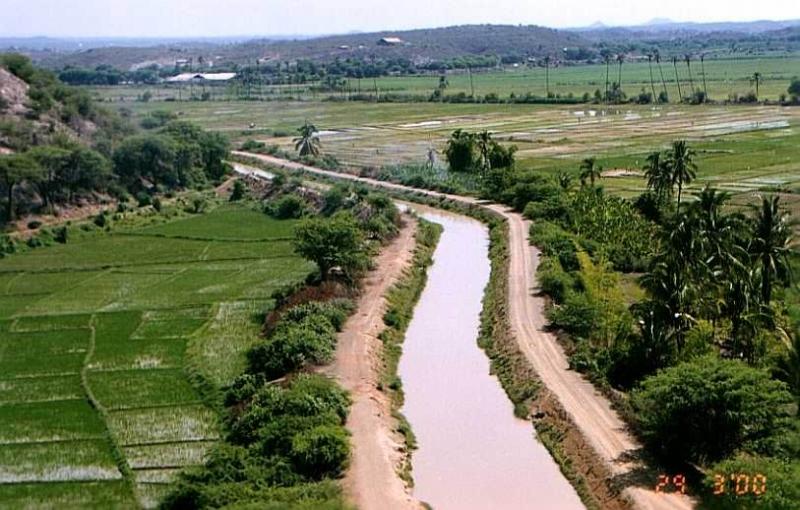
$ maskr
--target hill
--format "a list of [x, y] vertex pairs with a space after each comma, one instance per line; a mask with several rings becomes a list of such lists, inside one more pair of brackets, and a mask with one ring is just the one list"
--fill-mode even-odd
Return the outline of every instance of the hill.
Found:
[[[103, 47], [74, 52], [26, 51], [37, 63], [46, 67], [58, 69], [68, 66], [92, 68], [102, 65], [108, 65], [127, 70], [154, 64], [166, 67], [174, 66], [176, 61], [189, 59], [216, 67], [252, 63], [257, 59], [263, 61], [309, 59], [321, 62], [329, 62], [339, 58], [405, 59], [420, 63], [443, 60], [470, 55], [483, 56], [507, 55], [538, 57], [559, 54], [566, 48], [581, 48], [591, 45], [581, 35], [537, 26], [479, 25], [469, 25], [441, 28], [391, 32], [360, 33], [330, 36], [309, 39], [281, 40], [264, 39], [235, 44], [191, 43], [177, 43], [148, 47]], [[379, 44], [382, 38], [392, 38], [388, 44]]]

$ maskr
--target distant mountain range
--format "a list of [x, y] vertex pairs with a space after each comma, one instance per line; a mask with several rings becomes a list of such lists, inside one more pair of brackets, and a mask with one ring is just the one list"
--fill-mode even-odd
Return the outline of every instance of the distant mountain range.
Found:
[[202, 62], [203, 67], [232, 67], [260, 62], [308, 59], [320, 62], [330, 62], [338, 59], [381, 60], [404, 59], [418, 65], [468, 56], [498, 56], [509, 62], [522, 62], [527, 58], [550, 57], [557, 61], [590, 61], [597, 58], [601, 49], [642, 54], [656, 47], [664, 52], [681, 54], [699, 52], [721, 55], [732, 52], [752, 54], [800, 52], [800, 20], [702, 23], [680, 22], [657, 18], [643, 25], [612, 27], [597, 23], [587, 27], [557, 30], [533, 25], [470, 25], [400, 31], [285, 38], [274, 37], [170, 38], [0, 38], [0, 48], [29, 54], [38, 64], [57, 69], [69, 66], [88, 68], [109, 65], [125, 70], [154, 65], [171, 68], [178, 62]]
[[586, 27], [581, 27], [566, 29], [569, 31], [585, 35], [594, 33], [613, 32], [619, 33], [623, 31], [635, 33], [644, 33], [652, 35], [662, 35], [672, 33], [695, 33], [731, 32], [749, 35], [753, 35], [800, 26], [800, 19], [775, 21], [771, 20], [762, 20], [742, 22], [679, 22], [664, 18], [655, 18], [643, 24], [626, 26], [608, 26], [599, 22]]

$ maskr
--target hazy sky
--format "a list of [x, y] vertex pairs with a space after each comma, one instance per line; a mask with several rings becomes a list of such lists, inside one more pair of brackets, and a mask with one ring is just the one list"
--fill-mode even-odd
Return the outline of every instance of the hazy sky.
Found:
[[471, 23], [535, 24], [556, 27], [584, 26], [599, 21], [608, 24], [638, 24], [657, 17], [683, 21], [726, 21], [800, 18], [800, 0], [650, 0], [371, 0], [31, 0], [0, 0], [0, 37], [37, 35], [58, 36], [206, 36], [296, 34], [321, 34], [441, 26]]

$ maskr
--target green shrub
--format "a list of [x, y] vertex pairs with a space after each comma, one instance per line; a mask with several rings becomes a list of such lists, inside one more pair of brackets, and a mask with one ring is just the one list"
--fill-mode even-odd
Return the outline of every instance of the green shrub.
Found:
[[574, 285], [574, 280], [568, 273], [564, 271], [560, 263], [557, 258], [549, 257], [543, 257], [541, 260], [537, 270], [537, 279], [541, 291], [550, 296], [554, 303], [559, 304], [565, 300], [567, 293]]
[[268, 203], [265, 208], [265, 212], [278, 219], [295, 219], [303, 217], [308, 211], [309, 207], [306, 201], [301, 197], [293, 193], [283, 195], [283, 196], [272, 202]]
[[344, 299], [339, 299], [327, 302], [313, 301], [293, 307], [286, 311], [282, 318], [283, 321], [296, 322], [301, 322], [311, 316], [321, 316], [326, 318], [337, 331], [341, 331], [343, 324], [354, 308], [352, 301]]
[[596, 327], [597, 322], [600, 312], [597, 307], [585, 293], [581, 292], [569, 292], [564, 300], [563, 304], [555, 306], [548, 311], [548, 318], [552, 326], [563, 330], [572, 335], [583, 338], [589, 338]]
[[349, 436], [345, 429], [339, 426], [328, 426], [322, 425], [295, 435], [292, 441], [291, 457], [299, 472], [313, 479], [320, 479], [326, 477], [335, 477], [340, 475], [346, 467], [349, 459]]
[[105, 211], [104, 211], [95, 216], [94, 220], [93, 221], [95, 225], [101, 228], [105, 227], [109, 224], [109, 220], [107, 215]]
[[573, 236], [557, 225], [553, 223], [544, 221], [537, 221], [532, 224], [530, 228], [530, 238], [532, 243], [539, 247], [543, 255], [550, 257], [555, 257], [566, 271], [576, 271], [579, 267], [577, 252]]
[[68, 241], [69, 232], [67, 226], [61, 226], [54, 229], [53, 236], [53, 240], [61, 244], [66, 244]]
[[720, 460], [740, 449], [769, 454], [775, 447], [777, 435], [783, 432], [792, 399], [784, 384], [774, 380], [764, 371], [750, 367], [739, 361], [721, 360], [714, 356], [708, 356], [667, 368], [648, 378], [632, 393], [632, 404], [637, 413], [639, 427], [645, 443], [655, 454], [668, 461], [705, 463]]
[[336, 331], [330, 320], [322, 316], [306, 316], [300, 322], [283, 323], [276, 329], [269, 340], [258, 345], [248, 352], [248, 364], [250, 373], [262, 373], [268, 378], [278, 378], [296, 370], [308, 364], [321, 364], [331, 360], [336, 342]]

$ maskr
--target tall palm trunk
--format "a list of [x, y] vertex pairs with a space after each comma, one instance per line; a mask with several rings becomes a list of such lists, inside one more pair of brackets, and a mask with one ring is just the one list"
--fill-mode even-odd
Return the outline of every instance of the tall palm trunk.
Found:
[[607, 55], [606, 60], [606, 70], [605, 91], [605, 97], [606, 103], [608, 106], [609, 100], [609, 69], [610, 59]]
[[648, 57], [648, 61], [650, 80], [652, 95], [652, 100], [654, 103], [657, 102], [657, 97], [654, 86], [654, 81], [652, 63], [653, 58], [652, 54], [648, 54], [647, 59]]
[[683, 101], [683, 97], [681, 89], [680, 81], [678, 73], [677, 64], [677, 57], [673, 57], [673, 64], [675, 72], [676, 81], [679, 95], [679, 99], [682, 104]]
[[669, 95], [667, 88], [665, 79], [662, 66], [661, 65], [661, 61], [660, 56], [657, 52], [656, 57], [656, 61], [659, 71], [662, 84], [663, 90], [666, 96], [667, 101], [668, 101]]
[[690, 62], [691, 62], [691, 58], [688, 54], [685, 58], [686, 66], [687, 64], [688, 73], [692, 95], [694, 96], [695, 92], [695, 88], [694, 86]]
[[707, 85], [706, 78], [706, 74], [704, 66], [704, 62], [705, 56], [704, 54], [701, 54], [700, 58], [701, 64], [701, 70], [703, 79], [703, 83], [704, 101], [708, 101]]

